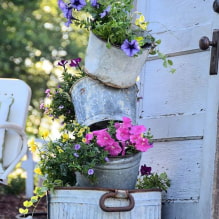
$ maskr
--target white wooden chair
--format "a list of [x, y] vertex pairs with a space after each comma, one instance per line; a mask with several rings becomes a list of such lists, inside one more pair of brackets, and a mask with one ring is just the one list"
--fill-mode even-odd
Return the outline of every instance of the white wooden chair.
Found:
[[31, 89], [24, 81], [17, 79], [0, 78], [0, 181], [4, 182], [9, 174], [20, 160], [25, 154], [27, 150], [27, 143], [25, 131], [26, 120], [31, 96]]

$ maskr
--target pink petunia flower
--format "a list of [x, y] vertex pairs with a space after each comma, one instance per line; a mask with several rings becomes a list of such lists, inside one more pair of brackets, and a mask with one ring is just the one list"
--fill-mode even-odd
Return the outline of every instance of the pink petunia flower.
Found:
[[94, 131], [93, 133], [97, 138], [97, 144], [102, 147], [110, 145], [114, 143], [114, 141], [110, 135], [107, 131], [107, 129], [101, 129], [103, 130]]
[[142, 125], [134, 125], [136, 126], [132, 126], [130, 130], [130, 133], [135, 135], [139, 135], [145, 132], [146, 130], [146, 128]]
[[123, 117], [123, 125], [126, 127], [131, 127], [132, 126], [132, 122], [130, 118], [126, 117]]
[[88, 133], [85, 135], [86, 143], [89, 144], [91, 140], [92, 140], [94, 136], [93, 133]]
[[139, 138], [139, 139], [136, 143], [135, 148], [140, 151], [143, 152], [147, 151], [148, 149], [153, 147], [153, 145], [149, 143], [148, 139], [146, 138]]
[[116, 132], [116, 138], [121, 141], [124, 141], [129, 140], [130, 136], [130, 133], [128, 128], [124, 127], [121, 127], [117, 129]]
[[104, 150], [108, 151], [111, 156], [115, 156], [119, 155], [120, 152], [121, 154], [122, 149], [119, 144], [119, 143], [114, 141], [114, 143], [105, 147]]
[[134, 134], [130, 136], [130, 142], [133, 144], [137, 143], [141, 138], [142, 138], [140, 134]]

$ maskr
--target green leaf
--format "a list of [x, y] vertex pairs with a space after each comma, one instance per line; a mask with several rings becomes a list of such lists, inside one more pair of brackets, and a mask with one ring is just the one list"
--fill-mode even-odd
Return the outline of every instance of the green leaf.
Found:
[[167, 62], [165, 61], [164, 60], [163, 65], [166, 69], [167, 67]]
[[177, 70], [172, 68], [170, 71], [171, 73], [175, 73], [176, 71]]
[[38, 196], [32, 196], [31, 198], [31, 202], [35, 203], [36, 202], [38, 201]]
[[111, 48], [111, 44], [108, 42], [107, 41], [106, 46], [109, 50]]
[[168, 64], [172, 66], [173, 64], [172, 60], [168, 60], [170, 59], [167, 60]]
[[161, 40], [159, 39], [160, 40], [156, 40], [155, 43], [159, 45], [160, 43], [161, 45]]

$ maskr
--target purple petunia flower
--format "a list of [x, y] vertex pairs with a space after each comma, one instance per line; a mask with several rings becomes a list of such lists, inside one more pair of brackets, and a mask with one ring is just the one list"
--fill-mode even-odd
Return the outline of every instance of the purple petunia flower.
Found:
[[133, 40], [130, 42], [126, 39], [121, 46], [121, 48], [127, 56], [131, 56], [129, 57], [133, 56], [140, 51], [140, 46], [139, 46], [137, 41], [135, 40]]
[[72, 59], [69, 65], [69, 66], [73, 67], [77, 67], [81, 61], [81, 58], [75, 58], [77, 59]]
[[59, 109], [63, 109], [64, 107], [65, 106], [61, 105], [57, 108]]
[[101, 19], [102, 18], [109, 14], [110, 10], [111, 10], [111, 6], [109, 6], [101, 13], [100, 14]]
[[79, 145], [81, 144], [75, 144], [74, 147], [75, 150], [79, 150], [81, 146]]
[[110, 161], [108, 157], [105, 157], [105, 161], [108, 162]]
[[88, 175], [93, 175], [94, 174], [94, 170], [93, 169], [89, 169], [88, 171]]
[[62, 60], [59, 62], [58, 63], [59, 66], [63, 66], [63, 67], [69, 62], [66, 60]]
[[68, 28], [69, 26], [72, 22], [72, 20], [76, 20], [75, 19], [72, 15], [72, 7], [67, 4], [62, 0], [59, 0], [58, 3], [59, 8], [61, 9], [63, 13], [65, 18], [67, 18], [67, 22], [65, 24]]
[[78, 153], [76, 153], [72, 154], [76, 157], [79, 157]]
[[50, 94], [50, 89], [46, 89], [45, 92], [46, 94]]
[[86, 6], [86, 1], [84, 0], [71, 0], [71, 4], [73, 8], [77, 9], [79, 11], [84, 7]]
[[40, 109], [45, 109], [45, 107], [44, 103], [41, 103], [40, 105]]
[[151, 169], [153, 168], [149, 167], [148, 167], [144, 164], [143, 166], [142, 164], [140, 171], [142, 176], [146, 175], [150, 175], [151, 173]]
[[90, 3], [91, 1], [91, 6], [97, 8], [99, 8], [99, 5], [98, 0], [91, 0]]

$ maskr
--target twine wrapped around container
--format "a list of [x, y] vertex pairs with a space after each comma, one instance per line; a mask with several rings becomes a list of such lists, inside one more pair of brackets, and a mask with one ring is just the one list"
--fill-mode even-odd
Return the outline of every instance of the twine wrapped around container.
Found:
[[118, 88], [127, 88], [133, 86], [136, 82], [137, 77], [141, 72], [142, 68], [145, 63], [149, 53], [149, 49], [144, 49], [142, 54], [140, 54], [136, 57], [130, 57], [125, 54], [119, 47], [112, 46], [110, 49], [106, 47], [106, 43], [98, 38], [91, 32], [89, 38], [88, 46], [86, 52], [85, 63], [85, 67], [87, 70], [87, 74], [91, 77], [95, 78], [106, 84], [106, 85]]

